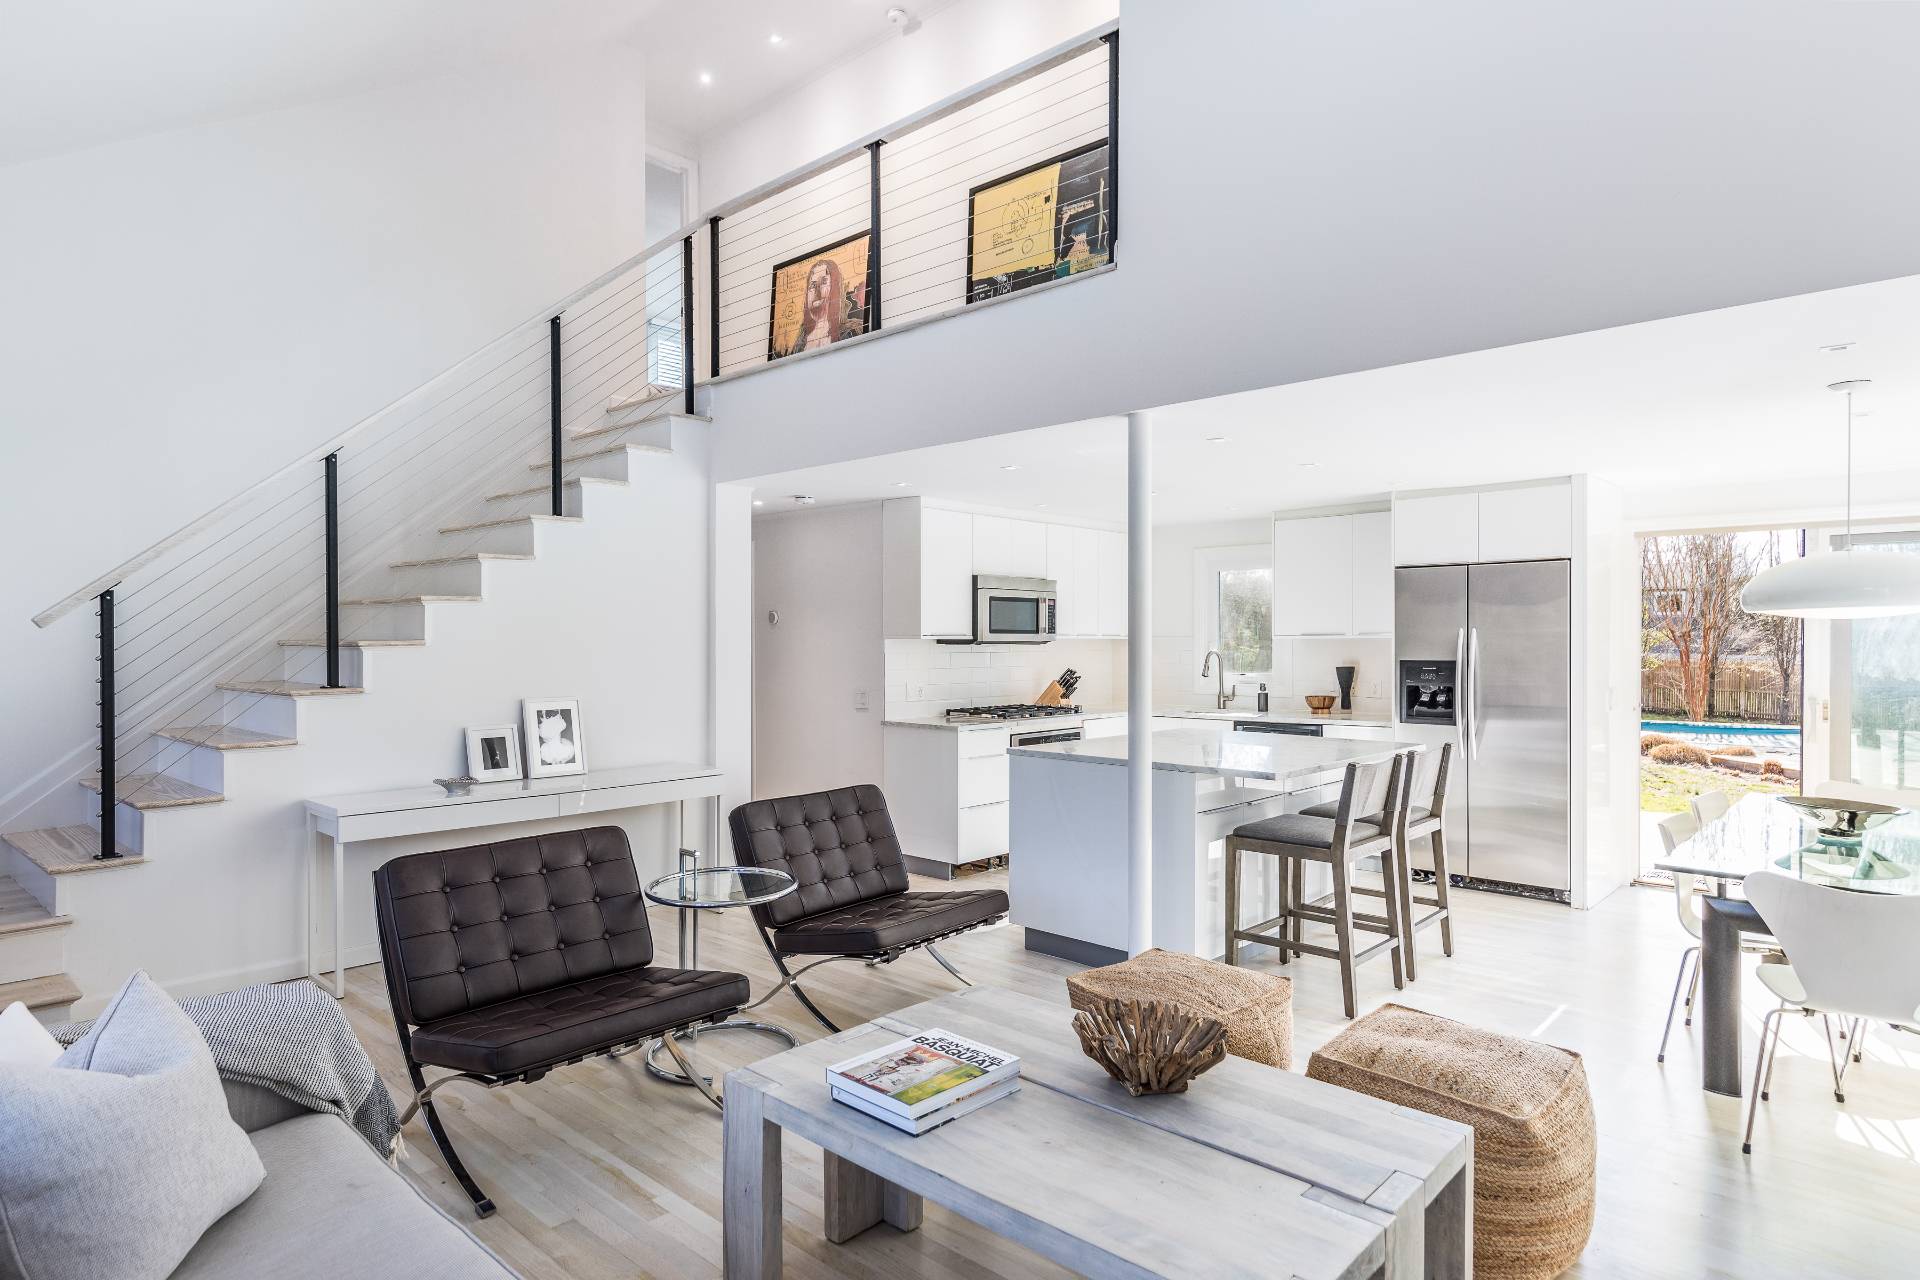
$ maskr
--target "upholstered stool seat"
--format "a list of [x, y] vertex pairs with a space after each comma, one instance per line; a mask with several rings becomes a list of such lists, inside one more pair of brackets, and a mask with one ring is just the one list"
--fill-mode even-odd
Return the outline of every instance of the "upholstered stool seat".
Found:
[[1471, 1126], [1474, 1130], [1474, 1273], [1481, 1280], [1513, 1280], [1560, 1275], [1577, 1261], [1591, 1232], [1595, 1192], [1595, 1124], [1581, 1057], [1571, 1051], [1493, 1032], [1390, 1003], [1352, 1024], [1311, 1056], [1307, 1076]]
[[1066, 979], [1071, 1004], [1078, 1010], [1091, 1010], [1100, 999], [1153, 1001], [1171, 1005], [1190, 1015], [1212, 1018], [1226, 1025], [1229, 1053], [1283, 1069], [1292, 1066], [1291, 982], [1288, 978], [1254, 972], [1181, 953], [1150, 949], [1126, 961], [1073, 974]]

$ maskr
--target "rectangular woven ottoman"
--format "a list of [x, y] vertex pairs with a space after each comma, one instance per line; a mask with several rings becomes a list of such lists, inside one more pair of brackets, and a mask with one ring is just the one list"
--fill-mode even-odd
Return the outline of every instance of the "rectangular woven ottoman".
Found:
[[1215, 1019], [1226, 1026], [1228, 1053], [1282, 1069], [1292, 1066], [1291, 979], [1226, 965], [1195, 956], [1155, 948], [1117, 964], [1085, 970], [1066, 979], [1072, 1007], [1087, 1012], [1098, 998], [1149, 1001], [1171, 1005], [1190, 1015]]
[[1474, 1129], [1474, 1271], [1479, 1280], [1517, 1280], [1560, 1275], [1578, 1260], [1591, 1231], [1595, 1199], [1595, 1124], [1581, 1057], [1571, 1051], [1494, 1032], [1390, 1003], [1354, 1022], [1311, 1056], [1307, 1076], [1468, 1125]]

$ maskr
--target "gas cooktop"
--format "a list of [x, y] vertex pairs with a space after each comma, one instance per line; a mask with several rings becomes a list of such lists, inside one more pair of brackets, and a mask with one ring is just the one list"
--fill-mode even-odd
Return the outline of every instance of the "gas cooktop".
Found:
[[978, 723], [1082, 715], [1082, 707], [1074, 705], [1006, 704], [993, 706], [951, 708], [944, 713], [948, 722], [963, 723]]

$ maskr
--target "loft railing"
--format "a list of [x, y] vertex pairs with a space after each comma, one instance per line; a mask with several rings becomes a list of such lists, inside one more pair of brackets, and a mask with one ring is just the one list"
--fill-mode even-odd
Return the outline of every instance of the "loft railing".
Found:
[[[1110, 22], [707, 212], [415, 389], [55, 603], [32, 619], [43, 628], [93, 600], [98, 618], [100, 857], [117, 857], [115, 807], [141, 779], [182, 765], [195, 744], [161, 730], [230, 730], [264, 694], [216, 688], [281, 680], [340, 688], [351, 642], [382, 639], [387, 615], [356, 603], [409, 538], [532, 508], [563, 514], [566, 440], [603, 424], [608, 405], [646, 393], [624, 424], [695, 407], [696, 368], [714, 382], [920, 323], [1116, 260], [1119, 33]], [[440, 553], [454, 556], [482, 544], [476, 530]], [[548, 462], [547, 481], [528, 485], [536, 458]]]

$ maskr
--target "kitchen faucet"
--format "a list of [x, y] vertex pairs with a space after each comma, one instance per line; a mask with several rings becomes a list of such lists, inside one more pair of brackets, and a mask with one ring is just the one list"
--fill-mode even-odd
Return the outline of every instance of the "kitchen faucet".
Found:
[[1230, 695], [1225, 689], [1225, 660], [1217, 650], [1209, 650], [1203, 660], [1201, 675], [1203, 679], [1210, 674], [1215, 674], [1217, 684], [1216, 699], [1216, 710], [1226, 710], [1237, 697], [1237, 691]]

